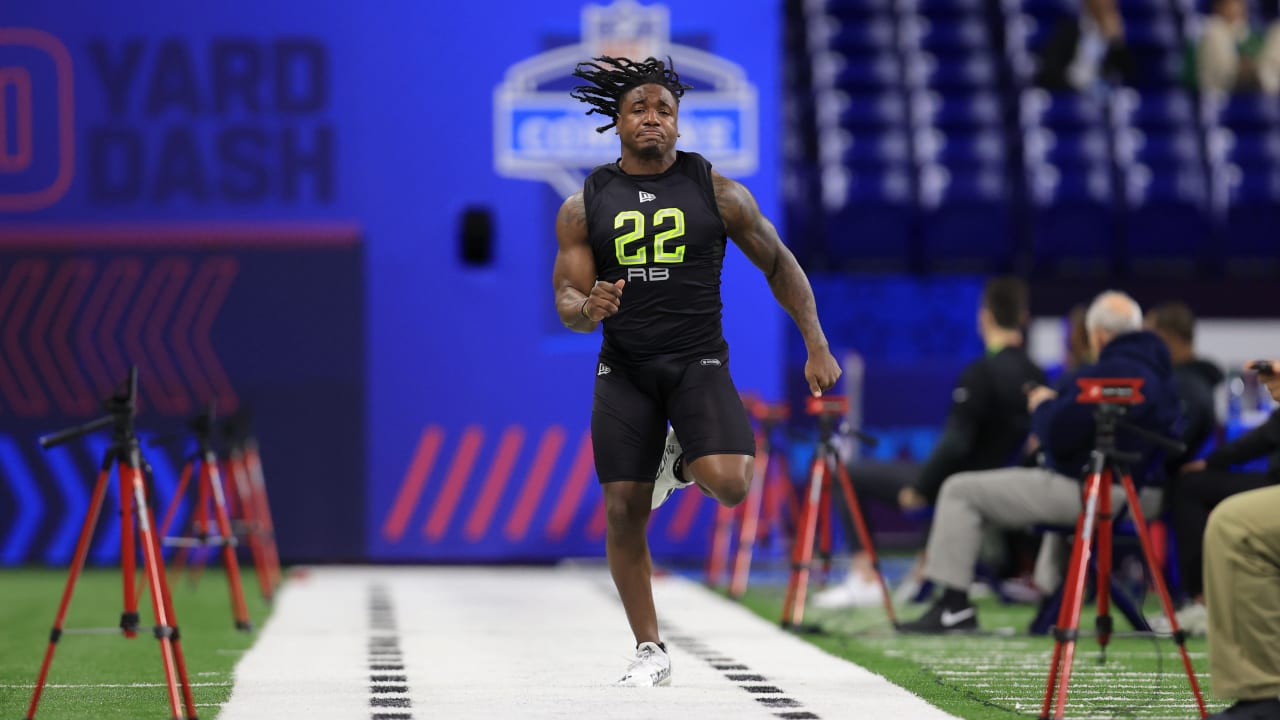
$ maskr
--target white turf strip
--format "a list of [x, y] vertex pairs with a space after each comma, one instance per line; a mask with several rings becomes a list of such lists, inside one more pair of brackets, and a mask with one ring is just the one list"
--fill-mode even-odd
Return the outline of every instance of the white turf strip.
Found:
[[[233, 694], [220, 715], [221, 720], [396, 718], [698, 718], [702, 720], [786, 717], [789, 712], [828, 720], [853, 717], [928, 720], [953, 717], [867, 670], [827, 654], [731, 602], [681, 578], [655, 578], [655, 597], [674, 668], [671, 688], [613, 688], [634, 650], [622, 607], [603, 569], [359, 568], [317, 568], [289, 581], [259, 639], [236, 667]], [[748, 670], [717, 670], [705, 657], [725, 657]], [[404, 671], [371, 669], [371, 647], [384, 668], [403, 656]], [[373, 627], [375, 597], [392, 609]], [[759, 675], [763, 680], [729, 679], [734, 674]], [[770, 688], [754, 694], [743, 687]]]

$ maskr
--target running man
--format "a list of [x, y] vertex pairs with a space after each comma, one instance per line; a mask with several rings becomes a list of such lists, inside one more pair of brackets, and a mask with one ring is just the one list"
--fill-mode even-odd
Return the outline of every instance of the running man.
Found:
[[729, 372], [728, 348], [722, 334], [720, 282], [727, 235], [765, 275], [774, 295], [799, 328], [809, 352], [804, 375], [814, 396], [834, 386], [841, 373], [822, 332], [809, 280], [745, 187], [714, 172], [702, 156], [677, 150], [679, 99], [687, 88], [668, 61], [600, 57], [577, 66], [573, 75], [587, 82], [571, 94], [611, 121], [597, 131], [616, 128], [622, 155], [616, 162], [598, 167], [586, 179], [583, 190], [564, 201], [557, 218], [558, 251], [553, 274], [557, 310], [565, 327], [587, 334], [604, 325], [595, 385], [591, 424], [595, 465], [606, 501], [608, 563], [637, 644], [636, 656], [617, 684], [631, 686], [669, 685], [670, 661], [660, 637], [651, 588], [651, 561], [645, 532], [650, 513], [676, 490], [694, 484], [724, 506], [735, 506], [745, 498], [753, 475], [754, 440], [749, 421]]

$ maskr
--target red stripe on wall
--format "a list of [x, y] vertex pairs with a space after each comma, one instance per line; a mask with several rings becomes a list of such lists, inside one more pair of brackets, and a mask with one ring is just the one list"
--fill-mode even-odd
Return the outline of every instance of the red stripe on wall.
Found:
[[593, 469], [593, 455], [590, 431], [583, 433], [575, 459], [562, 495], [554, 510], [547, 529], [548, 536], [557, 540], [563, 538], [574, 515], [580, 504]]
[[520, 446], [524, 444], [524, 428], [513, 424], [502, 433], [502, 439], [498, 443], [498, 455], [489, 468], [489, 474], [484, 481], [484, 487], [480, 492], [480, 498], [467, 521], [467, 539], [473, 542], [482, 538], [489, 529], [489, 524], [493, 519], [493, 512], [498, 506], [498, 501], [502, 499], [502, 492], [507, 486], [507, 478], [511, 477], [511, 468], [515, 466], [517, 458], [520, 454]]
[[606, 529], [606, 511], [604, 497], [602, 495], [593, 514], [587, 530], [588, 538], [592, 540], [598, 540], [604, 537]]
[[470, 476], [483, 441], [484, 433], [479, 426], [469, 426], [465, 431], [446, 476], [445, 484], [436, 500], [427, 523], [423, 528], [423, 533], [430, 541], [438, 541], [445, 533], [454, 513], [463, 488]]
[[382, 529], [383, 536], [389, 541], [398, 542], [402, 537], [408, 522], [418, 502], [443, 440], [444, 432], [439, 426], [433, 425], [424, 429], [409, 468], [404, 478]]
[[695, 521], [704, 496], [697, 488], [691, 487], [677, 493], [677, 503], [673, 517], [667, 527], [666, 536], [673, 541], [682, 541], [687, 537]]
[[521, 540], [526, 536], [531, 519], [541, 499], [548, 479], [558, 457], [565, 438], [565, 431], [560, 425], [552, 425], [544, 432], [531, 470], [513, 513], [509, 519], [505, 529], [505, 536], [511, 540]]

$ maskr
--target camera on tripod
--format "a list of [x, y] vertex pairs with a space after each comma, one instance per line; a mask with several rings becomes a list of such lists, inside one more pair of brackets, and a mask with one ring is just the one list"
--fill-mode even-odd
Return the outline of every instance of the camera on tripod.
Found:
[[1083, 404], [1116, 405], [1134, 405], [1143, 403], [1146, 399], [1140, 391], [1146, 380], [1139, 378], [1078, 378], [1076, 382], [1079, 388], [1077, 402]]

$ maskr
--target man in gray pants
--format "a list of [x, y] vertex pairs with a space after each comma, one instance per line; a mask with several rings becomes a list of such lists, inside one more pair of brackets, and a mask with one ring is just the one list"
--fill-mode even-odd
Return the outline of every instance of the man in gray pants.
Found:
[[[1056, 389], [1039, 386], [1027, 392], [1032, 432], [1041, 442], [1045, 457], [1044, 468], [1013, 468], [957, 474], [943, 482], [927, 547], [926, 577], [945, 592], [922, 617], [899, 628], [903, 632], [942, 633], [977, 629], [976, 611], [967, 596], [986, 527], [1016, 528], [1037, 524], [1073, 524], [1082, 510], [1080, 479], [1096, 440], [1092, 405], [1078, 403], [1076, 378], [1142, 378], [1145, 402], [1130, 407], [1125, 420], [1163, 435], [1175, 435], [1181, 408], [1174, 388], [1170, 356], [1164, 343], [1154, 334], [1142, 331], [1142, 312], [1135, 300], [1120, 292], [1108, 291], [1096, 297], [1085, 316], [1090, 346], [1097, 361], [1063, 378]], [[1131, 469], [1135, 484], [1159, 480], [1163, 456], [1150, 443], [1122, 431], [1116, 440], [1120, 450], [1141, 453], [1144, 461]], [[1113, 489], [1113, 506], [1118, 510], [1124, 503], [1123, 489], [1117, 484]]]

